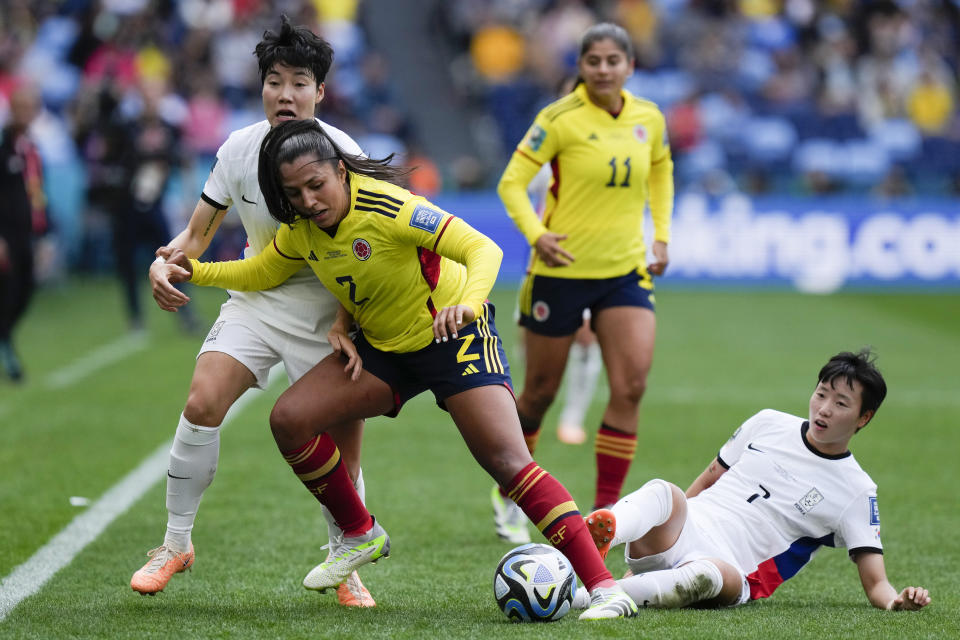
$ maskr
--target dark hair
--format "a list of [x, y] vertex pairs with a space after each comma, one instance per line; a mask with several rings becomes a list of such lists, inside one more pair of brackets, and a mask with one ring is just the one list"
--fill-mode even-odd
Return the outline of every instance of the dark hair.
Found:
[[280, 165], [306, 155], [314, 155], [320, 160], [335, 166], [341, 161], [349, 173], [359, 174], [382, 180], [392, 181], [411, 173], [407, 168], [390, 166], [394, 153], [382, 159], [373, 159], [348, 153], [341, 149], [314, 118], [303, 120], [293, 120], [280, 123], [269, 131], [261, 144], [258, 161], [258, 179], [260, 188], [272, 217], [281, 223], [292, 224], [302, 216], [290, 203], [284, 191], [279, 171]]
[[884, 400], [887, 391], [885, 382], [880, 372], [874, 364], [875, 356], [870, 349], [865, 347], [857, 353], [847, 352], [842, 352], [832, 357], [821, 369], [818, 375], [818, 383], [831, 383], [838, 378], [843, 378], [852, 388], [854, 380], [862, 385], [860, 417], [870, 411], [875, 412]]
[[308, 69], [318, 85], [323, 83], [333, 61], [334, 53], [330, 44], [304, 26], [292, 26], [286, 15], [282, 15], [279, 33], [268, 30], [264, 32], [262, 40], [255, 47], [254, 54], [257, 58], [262, 85], [270, 70], [277, 64]]
[[585, 32], [581, 38], [579, 53], [580, 57], [584, 56], [593, 44], [602, 40], [609, 39], [614, 42], [616, 46], [624, 52], [628, 59], [634, 59], [634, 50], [632, 42], [626, 30], [616, 24], [610, 23], [599, 23], [591, 27]]

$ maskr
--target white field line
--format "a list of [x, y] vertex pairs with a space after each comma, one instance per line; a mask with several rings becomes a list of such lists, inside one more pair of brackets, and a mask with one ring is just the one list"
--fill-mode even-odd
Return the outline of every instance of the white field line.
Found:
[[[100, 498], [56, 535], [24, 563], [18, 566], [0, 582], [0, 623], [24, 599], [34, 594], [61, 569], [68, 565], [85, 547], [96, 539], [114, 519], [126, 512], [139, 498], [163, 477], [167, 469], [172, 439], [158, 447], [132, 471], [119, 482], [105, 492]], [[246, 392], [232, 407], [223, 421], [224, 427], [255, 398], [257, 394]], [[283, 374], [283, 365], [275, 365], [270, 373], [269, 384], [273, 385]]]
[[125, 335], [96, 349], [48, 375], [46, 381], [47, 387], [51, 389], [61, 389], [68, 387], [99, 370], [146, 348], [150, 338], [146, 332], [133, 332]]

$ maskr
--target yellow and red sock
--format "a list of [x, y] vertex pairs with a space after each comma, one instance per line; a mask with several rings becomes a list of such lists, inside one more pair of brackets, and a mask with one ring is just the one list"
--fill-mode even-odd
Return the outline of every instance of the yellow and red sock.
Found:
[[344, 532], [344, 536], [351, 537], [361, 535], [370, 529], [372, 522], [370, 515], [360, 498], [341, 459], [339, 451], [329, 434], [324, 433], [313, 438], [300, 447], [283, 453], [284, 458], [307, 489], [329, 510], [337, 524]]
[[637, 435], [623, 432], [615, 429], [604, 423], [600, 427], [595, 443], [595, 451], [597, 470], [597, 479], [594, 508], [601, 508], [615, 503], [619, 498], [626, 477], [634, 457], [637, 445]]
[[592, 538], [574, 501], [563, 485], [535, 463], [531, 462], [513, 478], [507, 489], [509, 497], [515, 501], [551, 544], [565, 555], [588, 591], [601, 582], [612, 578], [597, 550]]

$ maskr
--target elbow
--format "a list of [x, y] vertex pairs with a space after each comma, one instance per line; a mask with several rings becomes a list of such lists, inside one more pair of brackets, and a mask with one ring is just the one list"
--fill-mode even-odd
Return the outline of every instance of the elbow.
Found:
[[505, 176], [501, 178], [496, 187], [496, 192], [501, 201], [505, 203], [509, 200], [509, 193], [512, 185], [508, 179]]

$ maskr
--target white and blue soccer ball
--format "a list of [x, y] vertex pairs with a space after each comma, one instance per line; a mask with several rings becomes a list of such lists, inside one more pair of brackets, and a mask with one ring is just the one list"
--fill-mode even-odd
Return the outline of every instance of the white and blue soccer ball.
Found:
[[576, 577], [570, 563], [562, 553], [549, 545], [537, 543], [529, 543], [509, 551], [500, 561], [494, 576], [494, 592], [497, 604], [509, 619], [519, 622], [546, 622], [558, 620], [570, 611], [576, 588]]

